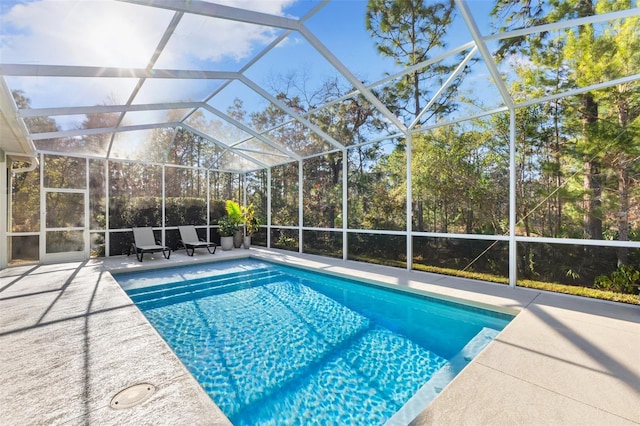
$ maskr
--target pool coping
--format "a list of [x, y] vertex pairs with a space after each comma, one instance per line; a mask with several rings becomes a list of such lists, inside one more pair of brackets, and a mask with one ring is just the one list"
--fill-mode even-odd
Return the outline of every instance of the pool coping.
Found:
[[[151, 257], [141, 264], [133, 258], [119, 257], [56, 265], [28, 265], [0, 270], [0, 360], [5, 367], [0, 372], [3, 388], [0, 398], [0, 417], [12, 423], [125, 424], [155, 423], [190, 424], [230, 424], [159, 337], [108, 272], [137, 270], [248, 257], [322, 270], [328, 273], [354, 277], [414, 292], [431, 294], [519, 314], [417, 417], [411, 424], [640, 424], [640, 364], [636, 361], [640, 348], [640, 307], [433, 274], [278, 250], [251, 248], [189, 257], [176, 251], [169, 260]], [[128, 410], [114, 410], [109, 407], [110, 398], [125, 387], [146, 380], [159, 388], [148, 400]], [[74, 396], [78, 402], [64, 404]]]

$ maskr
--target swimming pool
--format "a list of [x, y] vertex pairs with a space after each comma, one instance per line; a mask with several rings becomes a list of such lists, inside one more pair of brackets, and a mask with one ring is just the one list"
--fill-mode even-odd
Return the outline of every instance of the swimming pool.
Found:
[[458, 372], [504, 328], [513, 317], [509, 314], [385, 288], [352, 280], [253, 259], [246, 259], [113, 275], [214, 401], [235, 425], [282, 424], [406, 424], [422, 411]]

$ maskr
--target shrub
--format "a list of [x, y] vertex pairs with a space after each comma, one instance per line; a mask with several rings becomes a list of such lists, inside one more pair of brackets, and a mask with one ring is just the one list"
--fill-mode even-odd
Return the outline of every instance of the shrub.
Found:
[[612, 272], [610, 276], [605, 275], [601, 275], [595, 278], [594, 283], [594, 288], [629, 294], [635, 294], [640, 283], [640, 271], [639, 271], [628, 265], [620, 265], [617, 270]]

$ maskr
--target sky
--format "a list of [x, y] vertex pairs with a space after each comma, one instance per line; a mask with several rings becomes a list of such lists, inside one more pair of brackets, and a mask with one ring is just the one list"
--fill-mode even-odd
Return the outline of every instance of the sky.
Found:
[[[145, 67], [172, 16], [173, 12], [114, 1], [93, 0], [75, 1], [62, 0], [10, 1], [2, 0], [0, 44], [0, 62], [5, 63], [71, 65], [86, 65], [112, 67]], [[262, 28], [254, 25], [231, 23], [216, 19], [185, 15], [170, 42], [156, 64], [156, 68], [237, 70], [253, 55], [280, 33], [277, 29]], [[360, 79], [371, 82], [381, 78], [385, 72], [399, 71], [391, 62], [380, 57], [364, 27], [365, 0], [338, 0], [329, 3], [307, 22], [306, 26]], [[266, 70], [284, 73], [291, 68], [291, 60], [295, 57], [296, 65], [305, 64], [319, 74], [329, 67], [299, 34], [293, 34], [265, 60], [260, 61], [253, 74], [264, 75]], [[270, 14], [297, 18], [304, 15], [316, 5], [318, 1], [272, 0], [218, 1]], [[450, 46], [470, 40], [467, 31], [454, 31], [458, 37], [450, 42]], [[471, 1], [469, 6], [481, 11], [491, 1]], [[121, 90], [128, 90], [130, 84], [122, 83]]]
[[[172, 11], [109, 0], [34, 0], [14, 1], [0, 0], [0, 63], [145, 68], [173, 15]], [[156, 69], [195, 69], [237, 71], [284, 30], [185, 14], [166, 47], [155, 63]], [[360, 81], [370, 83], [401, 70], [392, 61], [379, 55], [365, 27], [366, 0], [334, 0], [325, 5], [304, 24]], [[98, 105], [103, 104], [125, 104], [139, 80], [135, 78], [91, 78], [9, 77], [4, 78], [11, 89], [23, 90], [34, 108]], [[294, 32], [245, 72], [246, 76], [269, 91], [272, 81], [294, 72], [305, 73], [309, 87], [317, 86], [328, 76], [335, 76], [347, 87], [352, 86], [299, 34]], [[205, 98], [220, 86], [221, 80], [181, 80], [147, 79], [134, 100], [134, 104], [197, 100]], [[300, 19], [321, 2], [313, 0], [227, 0], [219, 3], [275, 15]], [[265, 100], [236, 82], [210, 102], [223, 111], [239, 96], [246, 100], [245, 105], [248, 110], [259, 110], [265, 106]], [[468, 4], [482, 31], [489, 31], [488, 15], [492, 2], [488, 0], [471, 0]], [[472, 40], [459, 14], [448, 39], [448, 49]], [[77, 127], [83, 116], [56, 117], [63, 130]], [[486, 68], [482, 68], [475, 81], [487, 80]], [[128, 124], [138, 124], [132, 113]]]

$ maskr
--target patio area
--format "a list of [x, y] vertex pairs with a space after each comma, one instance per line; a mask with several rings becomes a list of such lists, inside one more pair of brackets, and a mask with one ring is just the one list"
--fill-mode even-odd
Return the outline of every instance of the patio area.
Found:
[[[412, 290], [426, 291], [443, 296], [520, 311], [515, 320], [410, 424], [463, 425], [497, 425], [512, 424], [535, 425], [640, 425], [640, 307], [562, 295], [450, 277], [283, 251], [254, 248], [250, 250], [217, 251], [213, 256], [201, 250], [193, 258], [176, 251], [168, 261], [159, 253], [139, 264], [134, 256], [105, 258], [83, 262], [12, 267], [0, 270], [0, 379], [3, 384], [0, 399], [0, 417], [6, 425], [42, 424], [93, 425], [116, 424], [120, 425], [165, 424], [213, 425], [229, 423], [108, 272], [124, 269], [160, 267], [249, 256], [378, 281]], [[157, 390], [148, 400], [128, 409], [112, 409], [109, 402], [119, 391], [139, 383], [151, 383]]]

